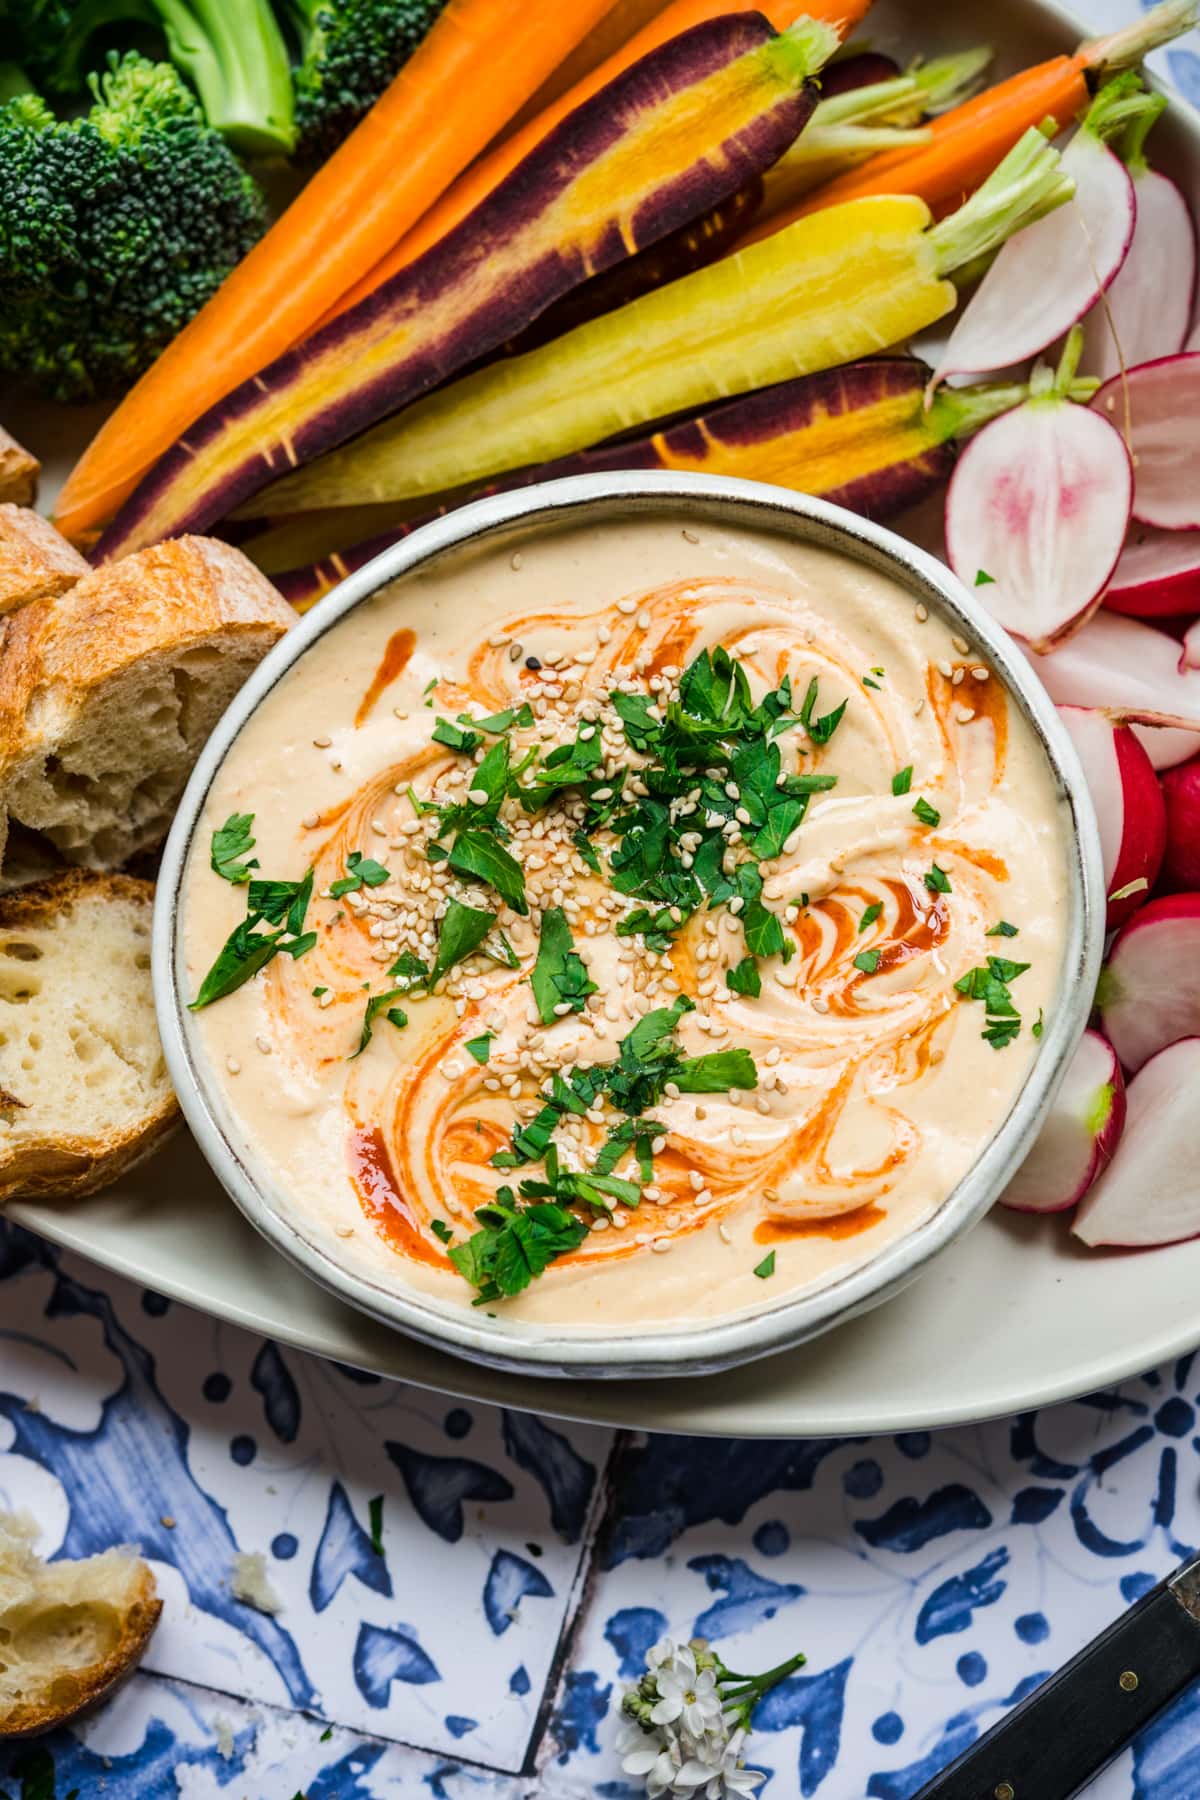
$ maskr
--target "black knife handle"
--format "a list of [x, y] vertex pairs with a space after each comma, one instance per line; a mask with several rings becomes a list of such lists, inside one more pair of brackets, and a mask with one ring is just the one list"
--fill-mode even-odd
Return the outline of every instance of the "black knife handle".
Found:
[[1073, 1800], [1135, 1735], [1186, 1686], [1200, 1675], [1200, 1622], [1170, 1589], [1153, 1589], [920, 1791], [917, 1800]]

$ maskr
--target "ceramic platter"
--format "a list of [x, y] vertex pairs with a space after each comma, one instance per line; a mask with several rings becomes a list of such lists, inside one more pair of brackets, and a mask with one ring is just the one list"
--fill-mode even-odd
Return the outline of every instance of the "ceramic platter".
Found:
[[[1138, 1254], [1087, 1252], [1068, 1237], [1062, 1221], [995, 1211], [939, 1257], [898, 1298], [798, 1349], [704, 1379], [607, 1382], [537, 1378], [497, 1372], [425, 1346], [363, 1316], [300, 1274], [257, 1235], [225, 1195], [183, 1132], [162, 1154], [106, 1192], [73, 1205], [11, 1203], [7, 1217], [163, 1294], [294, 1346], [428, 1388], [543, 1413], [658, 1431], [740, 1436], [796, 1437], [893, 1432], [974, 1421], [1034, 1408], [1118, 1381], [1200, 1344], [1200, 1241]], [[997, 47], [997, 75], [1075, 46], [1085, 33], [1066, 10], [1034, 0], [962, 0], [952, 9], [909, 0], [879, 0], [869, 19], [871, 42], [904, 60], [919, 48], [942, 51], [988, 41]], [[96, 419], [17, 410], [6, 422], [46, 461], [51, 483]], [[1200, 207], [1200, 119], [1178, 100], [1155, 134], [1156, 154]]]

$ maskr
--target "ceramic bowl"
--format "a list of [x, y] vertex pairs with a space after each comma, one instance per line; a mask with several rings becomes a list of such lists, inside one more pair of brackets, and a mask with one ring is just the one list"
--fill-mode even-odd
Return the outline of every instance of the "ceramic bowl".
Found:
[[[695, 475], [628, 473], [557, 481], [478, 501], [418, 530], [345, 581], [278, 644], [240, 693], [213, 733], [188, 785], [167, 844], [158, 887], [154, 933], [154, 977], [160, 1029], [171, 1075], [191, 1130], [219, 1180], [256, 1229], [306, 1273], [364, 1311], [424, 1341], [498, 1367], [548, 1375], [615, 1378], [706, 1373], [791, 1347], [894, 1295], [989, 1209], [1028, 1151], [1087, 1020], [1102, 950], [1104, 904], [1098, 831], [1081, 770], [1049, 700], [1025, 660], [945, 566], [894, 534], [830, 504], [771, 486]], [[1005, 1119], [935, 1215], [828, 1285], [716, 1321], [697, 1321], [636, 1336], [535, 1326], [445, 1303], [344, 1266], [335, 1240], [294, 1212], [233, 1126], [187, 1010], [180, 913], [183, 882], [200, 815], [218, 769], [255, 709], [314, 643], [369, 597], [428, 564], [486, 540], [508, 553], [543, 531], [604, 519], [655, 514], [755, 528], [833, 550], [891, 576], [981, 649], [1036, 733], [1053, 772], [1071, 835], [1068, 910], [1059, 990], [1040, 1049]]]

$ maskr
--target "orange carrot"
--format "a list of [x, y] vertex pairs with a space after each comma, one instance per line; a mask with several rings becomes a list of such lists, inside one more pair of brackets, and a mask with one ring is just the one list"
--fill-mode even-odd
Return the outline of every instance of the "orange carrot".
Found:
[[1072, 55], [1062, 55], [1019, 73], [931, 121], [929, 142], [916, 147], [885, 152], [813, 190], [791, 206], [757, 220], [740, 242], [743, 246], [770, 235], [809, 213], [859, 197], [900, 193], [922, 197], [936, 215], [952, 209], [973, 192], [1027, 130], [1052, 118], [1060, 130], [1089, 104], [1089, 80], [1138, 61], [1151, 48], [1177, 34], [1188, 21], [1188, 6], [1169, 0], [1128, 27], [1106, 38], [1085, 43]]
[[[737, 9], [734, 0], [672, 0], [636, 34], [535, 117], [473, 165], [352, 289], [335, 301], [322, 323], [358, 301], [449, 233], [562, 119], [633, 63], [663, 43], [698, 24]], [[781, 32], [804, 15], [830, 23], [844, 36], [867, 12], [871, 0], [767, 0], [756, 8]]]
[[377, 259], [380, 246], [394, 243], [421, 217], [612, 5], [610, 0], [450, 0], [427, 36], [360, 124], [209, 301], [131, 390], [84, 452], [59, 498], [55, 521], [69, 539], [86, 541], [114, 513], [152, 463], [213, 403], [302, 338]]

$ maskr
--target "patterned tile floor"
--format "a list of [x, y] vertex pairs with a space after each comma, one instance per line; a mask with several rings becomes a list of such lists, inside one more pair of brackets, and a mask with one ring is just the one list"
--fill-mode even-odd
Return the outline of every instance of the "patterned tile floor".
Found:
[[[41, 1525], [43, 1551], [79, 1555], [120, 1540], [137, 1542], [153, 1562], [167, 1609], [142, 1671], [95, 1719], [33, 1747], [0, 1750], [0, 1800], [211, 1800], [637, 1800], [612, 1748], [620, 1686], [661, 1631], [709, 1636], [733, 1666], [768, 1667], [802, 1646], [810, 1661], [760, 1708], [751, 1761], [769, 1771], [768, 1800], [908, 1800], [931, 1775], [1200, 1541], [1200, 1356], [1044, 1414], [941, 1434], [777, 1444], [635, 1437], [446, 1401], [279, 1349], [162, 1300], [0, 1223], [0, 1505], [30, 1506]], [[1089, 1800], [1200, 1800], [1200, 1688], [1181, 1698], [1090, 1790]], [[232, 1597], [236, 1552], [260, 1552], [280, 1608], [269, 1616]], [[1186, 97], [1200, 104], [1200, 46], [1169, 51], [1164, 66]], [[1097, 28], [1130, 16], [1130, 0], [1092, 0], [1080, 9]]]

